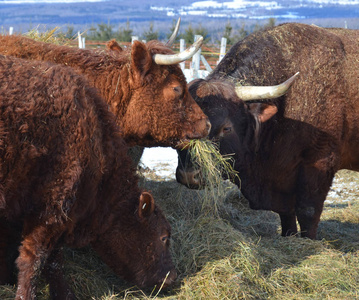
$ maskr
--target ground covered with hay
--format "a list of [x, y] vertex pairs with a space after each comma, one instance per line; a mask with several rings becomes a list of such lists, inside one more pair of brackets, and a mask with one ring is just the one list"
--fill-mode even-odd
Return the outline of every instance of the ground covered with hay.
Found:
[[[156, 200], [165, 212], [172, 226], [173, 235], [172, 242], [173, 257], [179, 274], [177, 285], [168, 291], [143, 291], [117, 278], [97, 257], [90, 249], [73, 250], [65, 248], [66, 260], [66, 272], [69, 281], [79, 299], [97, 299], [101, 300], [124, 299], [316, 299], [359, 299], [359, 192], [358, 188], [359, 173], [347, 171], [339, 172], [328, 196], [320, 224], [317, 241], [294, 237], [284, 238], [280, 236], [280, 218], [273, 212], [249, 210], [247, 200], [240, 196], [239, 190], [229, 182], [223, 182], [220, 187], [198, 191], [188, 189], [172, 180], [154, 179], [151, 173], [148, 169], [140, 183], [154, 194]], [[0, 286], [0, 299], [13, 299], [16, 290], [14, 286]], [[43, 283], [40, 287], [40, 299], [48, 299], [48, 287]]]

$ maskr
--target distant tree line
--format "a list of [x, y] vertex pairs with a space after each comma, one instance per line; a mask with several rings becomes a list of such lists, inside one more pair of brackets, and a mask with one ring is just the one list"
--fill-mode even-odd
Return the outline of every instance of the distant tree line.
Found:
[[[182, 34], [177, 35], [177, 42], [180, 39], [184, 39], [187, 45], [193, 43], [194, 35], [201, 35], [204, 39], [204, 43], [207, 43], [211, 40], [218, 44], [223, 36], [227, 39], [227, 45], [232, 45], [240, 40], [241, 40], [251, 33], [262, 29], [275, 26], [276, 20], [275, 18], [269, 18], [266, 23], [262, 24], [257, 23], [249, 27], [243, 22], [240, 27], [233, 28], [230, 21], [226, 23], [220, 37], [217, 33], [218, 38], [214, 39], [205, 27], [201, 24], [193, 26], [190, 22]], [[109, 23], [101, 23], [96, 25], [92, 25], [89, 29], [82, 33], [82, 36], [88, 40], [99, 41], [107, 41], [113, 39], [122, 42], [131, 42], [132, 36], [137, 35], [139, 39], [148, 41], [153, 40], [157, 40], [161, 38], [160, 32], [154, 30], [154, 23], [150, 21], [148, 28], [140, 34], [136, 34], [135, 35], [129, 20], [123, 25], [120, 24], [115, 30], [115, 25]], [[71, 38], [76, 37], [73, 26], [67, 26], [67, 31], [61, 33], [64, 37]], [[175, 27], [177, 20], [173, 20], [172, 25], [164, 37], [168, 39], [171, 35]]]
[[235, 31], [234, 31], [232, 26], [230, 22], [229, 21], [226, 23], [223, 35], [227, 40], [227, 44], [232, 45], [237, 42], [243, 39], [248, 35], [253, 32], [261, 30], [266, 28], [270, 28], [275, 26], [276, 20], [275, 18], [269, 18], [267, 22], [263, 25], [259, 25], [259, 23], [256, 23], [251, 29], [247, 30], [246, 29], [245, 23], [243, 23], [241, 27]]

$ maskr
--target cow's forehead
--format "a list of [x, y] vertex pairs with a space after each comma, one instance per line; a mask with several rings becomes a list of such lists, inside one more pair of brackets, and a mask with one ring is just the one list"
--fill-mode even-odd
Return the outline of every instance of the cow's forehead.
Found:
[[[154, 82], [162, 82], [167, 83], [176, 82], [177, 86], [179, 84], [187, 87], [187, 82], [185, 76], [182, 71], [178, 65], [158, 65], [154, 64], [150, 71], [150, 73], [147, 79], [147, 81], [153, 85]], [[151, 77], [152, 75], [152, 78], [148, 78]]]

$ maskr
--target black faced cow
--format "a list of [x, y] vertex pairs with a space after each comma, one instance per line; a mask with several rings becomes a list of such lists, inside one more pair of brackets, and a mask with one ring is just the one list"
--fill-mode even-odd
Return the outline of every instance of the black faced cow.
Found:
[[[299, 222], [302, 237], [315, 238], [324, 202], [335, 174], [340, 169], [359, 170], [359, 30], [327, 29], [301, 24], [289, 23], [252, 34], [232, 47], [214, 71], [204, 80], [197, 80], [190, 83], [190, 92], [196, 101], [208, 116], [212, 125], [210, 138], [218, 140], [221, 154], [233, 154], [235, 161], [235, 169], [239, 172], [241, 192], [249, 201], [251, 208], [276, 211], [280, 215], [283, 236], [297, 233], [296, 218]], [[260, 87], [257, 91], [255, 86], [267, 86], [274, 85], [288, 78], [296, 72], [301, 73], [287, 94], [276, 99], [271, 99]], [[199, 182], [191, 169], [186, 167], [182, 152], [177, 170], [177, 180], [192, 187], [198, 186]]]

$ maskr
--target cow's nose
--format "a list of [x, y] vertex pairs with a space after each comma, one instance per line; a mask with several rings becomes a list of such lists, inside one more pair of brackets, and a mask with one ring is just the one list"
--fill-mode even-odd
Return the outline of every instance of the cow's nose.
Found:
[[171, 270], [168, 275], [164, 281], [164, 282], [160, 283], [163, 285], [163, 288], [166, 288], [172, 285], [175, 281], [177, 277], [177, 273], [176, 270]]
[[208, 136], [210, 132], [211, 128], [211, 124], [209, 120], [207, 120], [206, 125], [207, 133], [208, 131], [207, 136]]
[[203, 184], [201, 176], [201, 171], [199, 170], [195, 170], [187, 171], [177, 167], [176, 172], [176, 181], [192, 189], [199, 189], [203, 188]]

